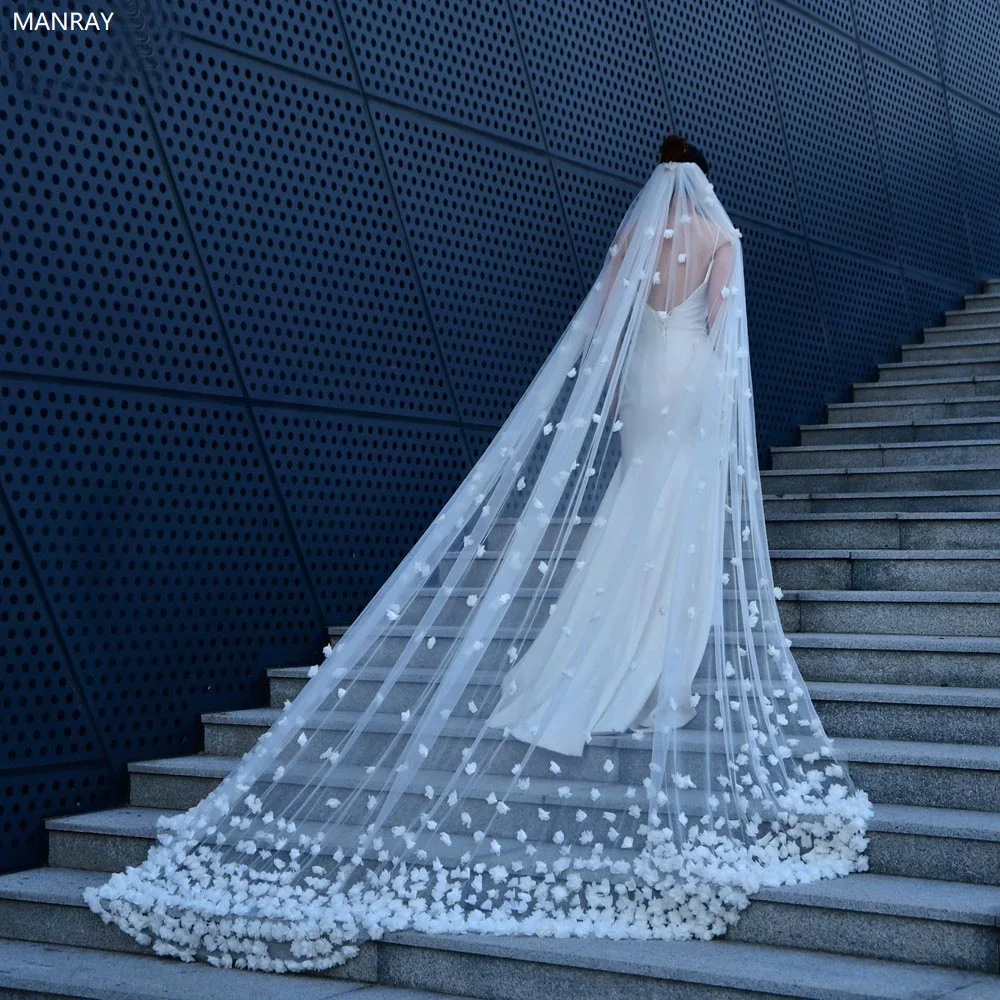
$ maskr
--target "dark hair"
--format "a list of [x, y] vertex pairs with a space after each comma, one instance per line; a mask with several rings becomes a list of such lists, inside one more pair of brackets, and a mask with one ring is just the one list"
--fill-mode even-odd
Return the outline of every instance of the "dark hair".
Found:
[[695, 162], [707, 176], [709, 171], [709, 165], [703, 154], [694, 146], [678, 135], [671, 133], [663, 141], [660, 151], [660, 162]]

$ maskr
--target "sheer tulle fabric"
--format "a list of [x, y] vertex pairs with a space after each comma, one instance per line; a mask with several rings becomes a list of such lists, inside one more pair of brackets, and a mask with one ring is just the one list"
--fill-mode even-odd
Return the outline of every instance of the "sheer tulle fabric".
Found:
[[696, 164], [659, 164], [633, 200], [590, 292], [507, 420], [448, 503], [273, 725], [214, 792], [190, 811], [161, 823], [160, 841], [145, 861], [86, 894], [91, 908], [161, 954], [274, 971], [322, 970], [351, 958], [360, 943], [394, 929], [653, 938], [705, 938], [723, 933], [758, 887], [863, 871], [870, 803], [854, 786], [818, 719], [780, 623], [768, 554], [758, 472], [739, 234]]

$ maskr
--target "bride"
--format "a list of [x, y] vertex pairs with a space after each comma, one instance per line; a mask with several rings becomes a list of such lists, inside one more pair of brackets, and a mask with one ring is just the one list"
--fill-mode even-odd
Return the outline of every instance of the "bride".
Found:
[[[624, 731], [634, 724], [649, 726], [660, 679], [670, 687], [663, 723], [681, 727], [695, 716], [691, 687], [709, 636], [723, 522], [718, 490], [723, 452], [717, 388], [723, 370], [707, 336], [732, 278], [736, 232], [699, 213], [679, 221], [677, 198], [671, 204], [665, 223], [672, 236], [662, 240], [652, 264], [653, 280], [642, 310], [632, 359], [623, 382], [621, 460], [598, 515], [608, 526], [590, 535], [576, 558], [584, 565], [563, 592], [552, 617], [507, 678], [505, 694], [490, 723], [507, 727], [514, 735], [548, 749], [579, 756], [588, 734]], [[664, 165], [692, 161], [708, 171], [702, 154], [671, 135], [661, 150]], [[671, 621], [670, 607], [682, 603], [690, 618]], [[573, 689], [562, 691], [567, 660], [573, 664]], [[691, 490], [691, 475], [697, 470], [704, 488]], [[633, 235], [629, 228], [621, 239], [626, 249]], [[663, 452], [670, 453], [669, 468], [663, 470]], [[694, 538], [697, 550], [681, 557]], [[645, 501], [656, 493], [650, 515]]]
[[778, 617], [758, 477], [740, 237], [708, 182], [705, 158], [681, 137], [667, 136], [658, 163], [625, 214], [596, 280], [515, 408], [454, 495], [336, 645], [327, 647], [304, 688], [214, 792], [185, 813], [160, 820], [160, 842], [143, 862], [84, 894], [92, 910], [163, 955], [279, 972], [327, 969], [356, 955], [359, 944], [393, 929], [679, 939], [723, 934], [758, 888], [864, 871], [870, 803], [853, 784], [816, 714]]

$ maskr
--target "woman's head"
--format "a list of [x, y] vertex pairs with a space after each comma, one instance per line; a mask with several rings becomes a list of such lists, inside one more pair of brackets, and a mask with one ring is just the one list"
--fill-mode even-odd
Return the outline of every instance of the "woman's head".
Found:
[[677, 162], [692, 162], [697, 164], [707, 177], [709, 170], [709, 165], [703, 154], [694, 146], [678, 135], [671, 133], [663, 141], [660, 151], [660, 163]]

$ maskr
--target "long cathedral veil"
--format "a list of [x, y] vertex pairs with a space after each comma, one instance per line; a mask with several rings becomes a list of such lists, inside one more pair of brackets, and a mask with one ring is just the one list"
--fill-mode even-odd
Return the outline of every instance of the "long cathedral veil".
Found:
[[[91, 909], [162, 954], [271, 971], [317, 970], [345, 962], [362, 942], [394, 929], [653, 938], [710, 937], [724, 932], [759, 886], [812, 880], [865, 869], [867, 796], [855, 787], [821, 726], [781, 626], [769, 560], [756, 450], [740, 238], [702, 171], [693, 162], [658, 164], [627, 210], [595, 282], [513, 411], [444, 508], [274, 723], [218, 787], [188, 812], [160, 822], [159, 842], [143, 863], [86, 892]], [[655, 447], [624, 461], [621, 432], [636, 402], [638, 370], [629, 371], [651, 302], [669, 338], [672, 320], [705, 290], [707, 362], [666, 373], [684, 388], [676, 405], [664, 408]], [[641, 717], [622, 731], [602, 731], [601, 677], [621, 677], [621, 697], [630, 697], [628, 656], [655, 613], [661, 653]], [[667, 603], [639, 612], [615, 599], [634, 590], [635, 553], [670, 552], [641, 564]], [[586, 566], [612, 528], [622, 555], [598, 581]], [[560, 596], [592, 611], [586, 628], [568, 625]], [[633, 516], [620, 525], [605, 516], [626, 488]], [[662, 485], [679, 475], [684, 486], [665, 511]]]

